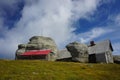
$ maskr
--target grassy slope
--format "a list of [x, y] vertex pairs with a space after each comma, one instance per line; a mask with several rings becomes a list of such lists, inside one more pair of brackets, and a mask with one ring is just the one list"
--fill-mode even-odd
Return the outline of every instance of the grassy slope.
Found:
[[34, 61], [30, 60], [26, 61], [27, 60], [22, 61], [0, 60], [0, 80], [120, 80], [120, 65], [118, 64], [86, 64], [82, 63], [60, 62], [56, 62], [40, 61]]

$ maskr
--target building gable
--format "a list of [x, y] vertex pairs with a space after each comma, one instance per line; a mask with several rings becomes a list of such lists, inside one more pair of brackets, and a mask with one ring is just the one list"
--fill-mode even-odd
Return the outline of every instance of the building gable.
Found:
[[94, 46], [89, 46], [88, 50], [89, 54], [97, 54], [106, 52], [110, 50], [113, 51], [113, 50], [110, 40], [106, 40], [104, 41], [96, 43]]

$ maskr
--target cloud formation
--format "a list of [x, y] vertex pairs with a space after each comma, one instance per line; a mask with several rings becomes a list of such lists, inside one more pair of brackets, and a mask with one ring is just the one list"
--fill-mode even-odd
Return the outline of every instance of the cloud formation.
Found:
[[103, 35], [114, 31], [110, 29], [100, 28], [102, 27], [97, 27], [95, 28], [94, 28], [90, 31], [83, 33], [79, 34], [79, 39], [82, 43], [86, 43], [90, 41]]
[[[6, 25], [2, 24], [3, 22], [4, 24], [4, 17], [0, 17], [0, 30], [2, 31], [1, 34], [2, 34], [0, 38], [0, 55], [7, 55], [7, 57], [9, 57], [13, 58], [15, 53], [16, 48], [17, 50], [17, 45], [21, 43], [27, 43], [29, 38], [35, 35], [41, 35], [51, 37], [53, 38], [59, 47], [59, 48], [63, 48], [65, 45], [71, 41], [78, 40], [75, 38], [80, 37], [81, 37], [81, 42], [85, 42], [89, 40], [97, 37], [106, 32], [103, 29], [99, 28], [99, 32], [95, 35], [93, 34], [97, 31], [94, 29], [90, 31], [92, 32], [85, 33], [78, 35], [76, 35], [73, 31], [77, 28], [72, 25], [74, 21], [75, 21], [81, 18], [89, 18], [89, 16], [93, 14], [100, 2], [100, 0], [60, 0], [26, 0], [22, 12], [21, 10], [22, 16], [19, 21], [14, 24], [14, 28], [13, 26], [12, 29], [8, 29], [5, 27], [1, 27]], [[16, 0], [12, 0], [14, 1], [10, 3], [8, 3], [9, 1], [8, 0], [4, 0], [4, 3], [8, 4], [6, 5], [11, 5], [11, 8], [14, 8], [12, 7], [13, 3], [17, 5], [19, 2], [16, 3]], [[87, 38], [85, 38], [82, 36], [80, 36], [85, 34], [88, 34]], [[17, 9], [16, 7], [15, 10]]]
[[102, 35], [102, 40], [106, 39], [110, 39], [112, 42], [114, 51], [113, 54], [118, 55], [119, 55], [120, 49], [120, 41], [119, 43], [120, 37], [119, 38], [120, 33], [119, 30], [120, 32], [120, 13], [112, 15], [111, 16], [110, 14], [106, 23], [108, 25], [104, 26], [94, 27], [92, 30], [82, 33], [78, 35], [80, 37], [78, 38], [79, 40], [80, 41], [84, 43], [86, 43], [97, 38], [99, 38], [99, 40], [100, 40], [99, 36], [100, 38]]
[[118, 42], [114, 43], [113, 46], [115, 55], [118, 55], [120, 51], [120, 43]]

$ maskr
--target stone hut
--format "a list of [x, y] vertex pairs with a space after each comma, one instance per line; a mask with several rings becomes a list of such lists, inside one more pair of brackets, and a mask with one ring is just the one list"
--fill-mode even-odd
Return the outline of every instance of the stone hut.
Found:
[[87, 45], [76, 42], [73, 42], [71, 43], [66, 46], [67, 50], [71, 53], [72, 57], [72, 61], [80, 62], [84, 62], [82, 63], [87, 62], [88, 62], [88, 49]]
[[106, 40], [101, 42], [95, 43], [93, 42], [95, 41], [91, 41], [91, 43], [88, 49], [89, 55], [89, 62], [92, 63], [97, 63], [95, 62], [100, 63], [113, 63], [113, 59], [112, 52], [113, 50], [110, 40]]
[[18, 45], [18, 50], [16, 52], [16, 59], [39, 59], [44, 60], [55, 61], [57, 57], [58, 50], [56, 45], [54, 41], [54, 40], [49, 37], [37, 36], [32, 36], [34, 37], [30, 38], [28, 44], [22, 44]]

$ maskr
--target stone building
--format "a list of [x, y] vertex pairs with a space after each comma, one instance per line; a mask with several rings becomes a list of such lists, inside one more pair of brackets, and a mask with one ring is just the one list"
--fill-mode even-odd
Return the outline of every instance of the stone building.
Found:
[[39, 59], [44, 60], [55, 61], [57, 57], [58, 50], [56, 45], [54, 41], [53, 39], [52, 41], [52, 39], [48, 37], [38, 36], [32, 36], [34, 37], [30, 38], [28, 44], [22, 44], [18, 45], [18, 50], [16, 52], [16, 59]]
[[89, 48], [88, 46], [89, 58], [89, 62], [92, 63], [97, 63], [95, 62], [100, 63], [113, 63], [113, 59], [112, 52], [113, 50], [110, 40], [106, 40], [101, 42], [95, 43], [93, 42], [95, 41], [91, 41]]

